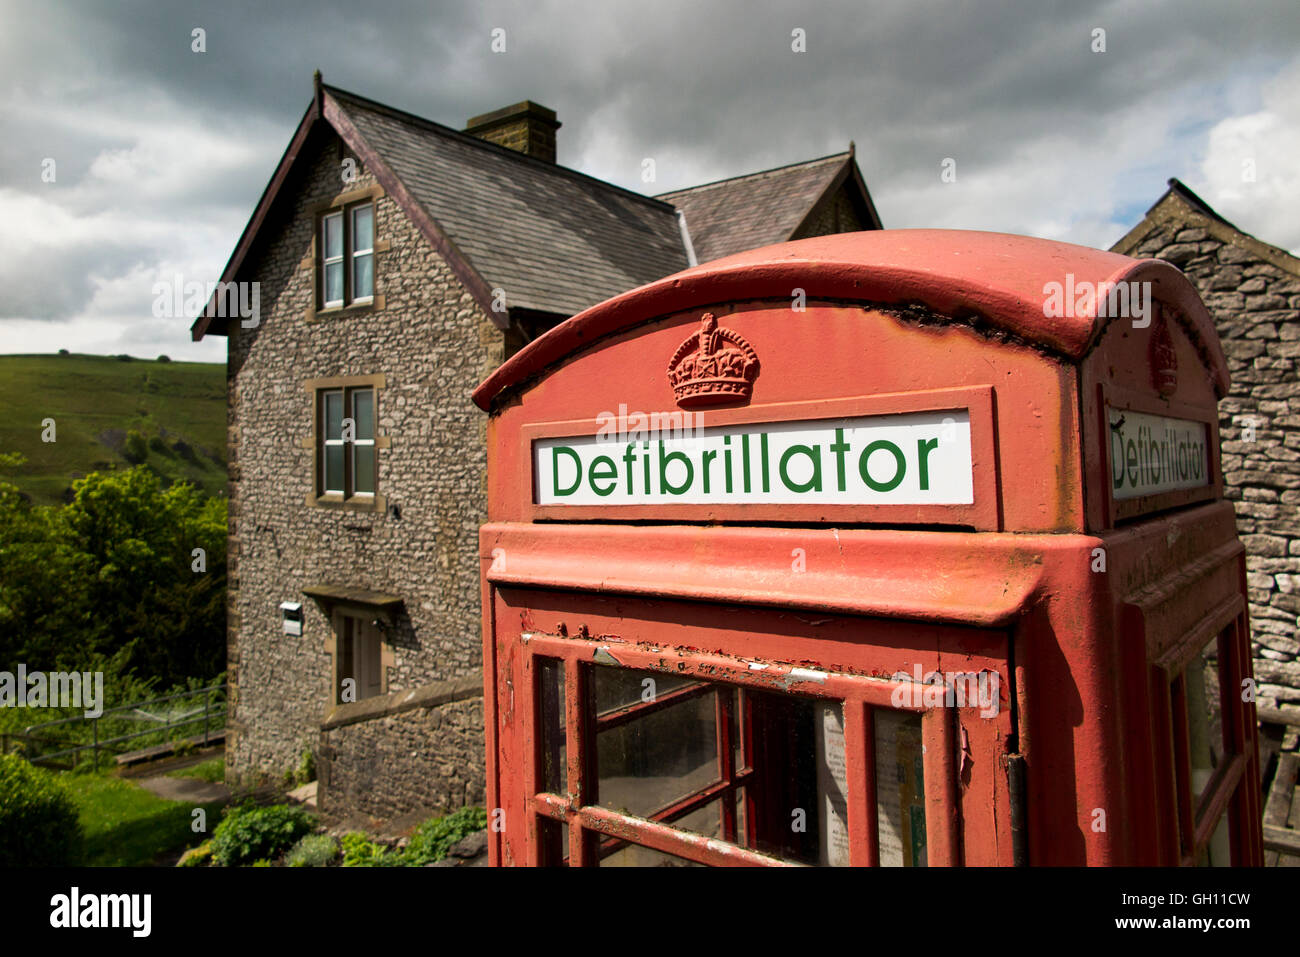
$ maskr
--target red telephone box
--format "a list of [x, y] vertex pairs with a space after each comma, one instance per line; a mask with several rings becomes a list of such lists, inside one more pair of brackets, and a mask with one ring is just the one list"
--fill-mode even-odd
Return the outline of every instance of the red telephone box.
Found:
[[1242, 551], [1220, 473], [1216, 405], [1229, 381], [1214, 325], [1189, 281], [1172, 266], [1054, 242], [989, 233], [905, 229], [832, 236], [768, 247], [691, 269], [594, 306], [534, 341], [481, 384], [473, 398], [489, 413], [489, 522], [481, 530], [489, 806], [495, 809], [491, 862], [503, 865], [735, 864], [970, 865], [1055, 864], [1260, 864], [1259, 779]]

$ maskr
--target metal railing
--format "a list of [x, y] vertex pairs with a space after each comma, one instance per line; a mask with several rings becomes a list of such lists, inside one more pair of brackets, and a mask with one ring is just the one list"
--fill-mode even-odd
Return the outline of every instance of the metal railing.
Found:
[[[91, 751], [93, 767], [98, 771], [100, 751], [115, 755], [125, 752], [116, 746], [147, 737], [159, 738], [158, 745], [174, 741], [173, 732], [181, 728], [194, 727], [193, 743], [206, 746], [215, 733], [224, 731], [226, 716], [226, 683], [221, 683], [198, 689], [170, 694], [107, 709], [96, 717], [76, 716], [30, 725], [21, 733], [0, 733], [0, 753], [10, 753], [13, 743], [18, 743], [25, 757], [33, 764], [57, 766], [60, 759], [72, 759], [68, 767], [75, 766], [77, 755]], [[171, 707], [162, 715], [144, 709], [166, 703], [190, 701], [202, 697], [202, 705], [191, 709]], [[148, 722], [150, 727], [126, 733], [112, 733], [123, 727], [129, 727], [132, 722]], [[196, 731], [199, 725], [203, 728], [201, 739]]]

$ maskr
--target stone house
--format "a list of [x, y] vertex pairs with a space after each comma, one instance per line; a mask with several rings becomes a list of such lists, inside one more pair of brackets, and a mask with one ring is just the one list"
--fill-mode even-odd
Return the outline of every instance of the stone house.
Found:
[[1226, 495], [1235, 502], [1239, 532], [1246, 548], [1255, 675], [1260, 709], [1300, 708], [1300, 634], [1296, 631], [1300, 607], [1300, 374], [1300, 258], [1238, 230], [1177, 179], [1170, 179], [1168, 191], [1112, 249], [1129, 256], [1161, 258], [1182, 269], [1197, 287], [1215, 320], [1232, 375], [1231, 393], [1220, 403], [1220, 428]]
[[[485, 424], [468, 395], [489, 372], [538, 334], [596, 302], [697, 263], [752, 247], [831, 232], [881, 228], [853, 151], [658, 196], [644, 196], [556, 164], [556, 113], [529, 101], [474, 118], [459, 131], [326, 85], [317, 76], [311, 101], [223, 272], [220, 285], [191, 329], [194, 339], [220, 334], [228, 339], [229, 554], [227, 778], [236, 782], [280, 777], [314, 755], [323, 811], [388, 817], [484, 800], [478, 529], [486, 514]], [[259, 309], [248, 318], [229, 308], [223, 290], [257, 282]]]

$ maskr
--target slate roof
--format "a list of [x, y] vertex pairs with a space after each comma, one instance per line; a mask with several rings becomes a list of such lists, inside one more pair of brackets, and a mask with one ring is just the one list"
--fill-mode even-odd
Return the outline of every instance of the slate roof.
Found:
[[[322, 83], [317, 73], [315, 95], [222, 274], [222, 282], [234, 282], [257, 243], [261, 229], [319, 124], [329, 125], [375, 168], [375, 173], [496, 323], [505, 329], [506, 317], [491, 310], [494, 289], [505, 290], [507, 307], [570, 316], [621, 293], [685, 269], [690, 265], [677, 208], [683, 209], [697, 262], [787, 240], [829, 190], [851, 179], [874, 227], [880, 223], [853, 158], [852, 151], [650, 198]], [[192, 338], [227, 333], [228, 319], [203, 313], [191, 325]]]
[[505, 289], [507, 306], [570, 315], [624, 291], [688, 267], [675, 210], [667, 204], [369, 101], [338, 89], [327, 87], [359, 132], [382, 157], [491, 287]]
[[683, 211], [697, 260], [701, 263], [787, 240], [852, 159], [852, 151], [662, 194], [656, 197]]

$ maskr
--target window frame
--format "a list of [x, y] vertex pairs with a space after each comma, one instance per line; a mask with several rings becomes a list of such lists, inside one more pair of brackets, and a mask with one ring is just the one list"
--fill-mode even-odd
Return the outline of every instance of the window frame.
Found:
[[[348, 264], [347, 278], [349, 285], [345, 292], [345, 301], [350, 305], [363, 305], [372, 303], [374, 299], [375, 276], [374, 269], [374, 254], [376, 213], [374, 201], [367, 200], [346, 207], [349, 230], [346, 236], [344, 249]], [[371, 221], [371, 245], [364, 249], [356, 248], [356, 217], [359, 212], [369, 209]], [[355, 296], [357, 261], [363, 257], [369, 257], [371, 264], [370, 293], [364, 296]]]
[[[299, 263], [305, 279], [311, 283], [312, 290], [304, 315], [306, 321], [313, 322], [350, 314], [356, 311], [379, 311], [385, 309], [385, 298], [379, 291], [379, 264], [382, 256], [392, 250], [390, 241], [380, 237], [378, 220], [379, 200], [387, 194], [381, 185], [348, 190], [308, 206], [313, 230], [308, 253]], [[329, 264], [340, 264], [342, 274], [343, 300], [325, 300], [326, 268], [324, 222], [338, 216], [339, 220], [342, 256], [328, 259]], [[354, 249], [357, 212], [367, 207], [371, 209], [371, 247]], [[355, 296], [355, 269], [359, 260], [368, 256], [371, 261], [371, 287], [369, 296]]]
[[[373, 304], [375, 280], [374, 264], [376, 215], [374, 199], [367, 198], [340, 205], [320, 213], [317, 218], [318, 263], [319, 275], [317, 298], [318, 312], [327, 312]], [[372, 264], [370, 295], [359, 297], [355, 295], [355, 271], [357, 258], [369, 256]], [[368, 208], [371, 214], [371, 246], [363, 250], [354, 248], [356, 237], [355, 220], [357, 213]], [[342, 268], [342, 300], [330, 300], [326, 298], [326, 276], [328, 266], [339, 264]], [[325, 239], [328, 222], [338, 220], [340, 232], [340, 256], [330, 257]]]
[[[596, 775], [593, 745], [598, 724], [585, 705], [591, 692], [591, 664], [613, 664], [632, 670], [663, 673], [704, 681], [706, 687], [721, 685], [767, 691], [783, 690], [800, 697], [834, 700], [841, 702], [845, 753], [850, 866], [879, 866], [879, 825], [875, 794], [875, 735], [873, 708], [921, 714], [925, 780], [927, 857], [929, 867], [960, 864], [960, 804], [956, 787], [956, 719], [955, 708], [892, 704], [893, 691], [906, 682], [831, 672], [810, 672], [792, 665], [771, 662], [759, 669], [725, 655], [676, 649], [670, 659], [660, 651], [577, 638], [531, 633], [523, 647], [523, 712], [534, 726], [532, 753], [524, 762], [525, 806], [529, 816], [528, 864], [535, 866], [560, 862], [543, 860], [540, 833], [557, 823], [568, 824], [568, 863], [572, 866], [596, 866], [611, 841], [633, 843], [697, 863], [727, 866], [805, 866], [755, 850], [673, 828], [670, 822], [718, 798], [720, 792], [744, 786], [750, 775], [747, 749], [741, 767], [731, 767], [729, 775], [644, 819], [587, 802]], [[565, 795], [544, 791], [539, 678], [546, 660], [561, 661], [564, 675]], [[656, 705], [629, 705], [629, 713]], [[752, 732], [742, 721], [741, 738]]]
[[[1229, 862], [1233, 867], [1243, 865], [1245, 841], [1241, 823], [1247, 798], [1245, 783], [1250, 759], [1247, 733], [1240, 710], [1233, 698], [1233, 692], [1241, 687], [1245, 669], [1240, 648], [1246, 631], [1244, 600], [1235, 594], [1203, 618], [1200, 624], [1153, 662], [1154, 712], [1170, 757], [1164, 764], [1164, 786], [1176, 811], [1171, 827], [1178, 864], [1194, 866], [1213, 840], [1217, 828], [1224, 822], [1228, 824]], [[1222, 757], [1201, 791], [1193, 794], [1186, 681], [1188, 667], [1211, 642], [1217, 642], [1217, 654]]]
[[[347, 250], [343, 221], [344, 217], [342, 210], [336, 210], [322, 215], [319, 219], [320, 260], [318, 299], [322, 310], [341, 308], [347, 303], [346, 268]], [[336, 300], [329, 299], [327, 289], [329, 267], [339, 265], [341, 274], [340, 289], [340, 298]], [[330, 223], [336, 221], [339, 232], [339, 252], [337, 256], [329, 256], [327, 237]]]
[[[379, 481], [380, 467], [380, 451], [391, 447], [390, 439], [379, 432], [381, 394], [386, 387], [386, 376], [380, 375], [344, 376], [307, 380], [302, 384], [312, 403], [310, 435], [302, 440], [302, 447], [311, 454], [311, 485], [305, 501], [312, 506], [342, 507], [360, 510], [383, 510], [386, 506], [386, 496], [382, 494]], [[326, 396], [341, 393], [343, 419], [355, 418], [355, 397], [366, 390], [371, 393], [371, 426], [369, 439], [332, 439], [328, 437], [326, 427]], [[373, 468], [371, 472], [371, 491], [357, 491], [355, 451], [357, 446], [373, 448]], [[326, 488], [326, 466], [327, 448], [343, 446], [343, 490]]]

